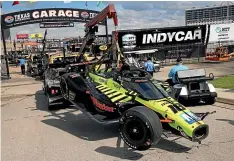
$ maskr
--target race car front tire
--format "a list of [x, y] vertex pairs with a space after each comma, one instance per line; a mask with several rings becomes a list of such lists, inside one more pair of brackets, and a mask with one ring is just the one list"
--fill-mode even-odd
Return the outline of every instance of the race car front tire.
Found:
[[153, 144], [157, 144], [161, 138], [162, 130], [162, 125], [158, 116], [155, 112], [148, 108], [143, 106], [137, 106], [128, 110], [124, 113], [120, 119], [120, 126], [119, 128], [121, 137], [127, 145], [133, 149], [138, 150], [146, 150], [150, 148]]

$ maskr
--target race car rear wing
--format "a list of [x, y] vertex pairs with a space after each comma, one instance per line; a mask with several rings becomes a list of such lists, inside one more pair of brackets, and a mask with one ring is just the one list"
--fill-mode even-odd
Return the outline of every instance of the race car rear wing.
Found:
[[186, 83], [195, 81], [197, 82], [202, 81], [213, 80], [214, 78], [214, 77], [213, 73], [210, 73], [208, 78], [206, 75], [206, 73], [205, 69], [189, 69], [191, 70], [186, 70], [178, 71], [176, 75], [177, 75], [177, 77], [178, 81], [182, 83]]

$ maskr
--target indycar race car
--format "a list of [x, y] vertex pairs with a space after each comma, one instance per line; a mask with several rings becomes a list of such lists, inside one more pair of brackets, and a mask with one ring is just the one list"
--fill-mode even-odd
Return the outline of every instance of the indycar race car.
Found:
[[134, 149], [141, 150], [145, 150], [151, 147], [152, 144], [156, 144], [160, 140], [163, 130], [168, 130], [173, 133], [180, 135], [194, 142], [199, 142], [207, 137], [209, 129], [207, 124], [202, 121], [208, 113], [197, 115], [170, 97], [164, 89], [155, 81], [151, 81], [148, 73], [142, 70], [138, 69], [120, 72], [114, 69], [103, 72], [97, 72], [94, 70], [85, 77], [76, 72], [61, 74], [60, 84], [61, 92], [64, 99], [70, 102], [90, 118], [101, 124], [107, 124], [119, 122], [120, 128], [120, 134], [127, 145]]
[[65, 102], [61, 94], [60, 87], [60, 81], [59, 77], [66, 72], [65, 69], [66, 64], [62, 64], [63, 63], [59, 64], [49, 64], [48, 68], [47, 69], [44, 73], [43, 90], [45, 94], [47, 97], [47, 105], [49, 110], [51, 110], [54, 104], [55, 105], [63, 103], [68, 103], [66, 102]]
[[[67, 65], [66, 69], [64, 74], [59, 74], [60, 91], [63, 99], [69, 102], [91, 119], [103, 125], [115, 123], [119, 123], [119, 127], [120, 135], [126, 144], [130, 147], [137, 150], [147, 150], [154, 144], [158, 143], [164, 130], [166, 130], [195, 142], [200, 142], [208, 136], [209, 130], [209, 126], [202, 121], [209, 113], [203, 113], [195, 114], [172, 98], [168, 94], [156, 81], [152, 80], [151, 75], [145, 71], [140, 69], [130, 67], [124, 62], [124, 58], [119, 50], [118, 41], [113, 40], [113, 44], [104, 54], [100, 60]], [[94, 18], [86, 24], [86, 32], [79, 53], [82, 55], [85, 51], [86, 46], [90, 46], [93, 42], [95, 37], [95, 32], [98, 32], [97, 24], [103, 21], [106, 17], [114, 19], [115, 29], [118, 23], [117, 16], [113, 5], [109, 5]], [[117, 40], [117, 31], [115, 30], [113, 38]], [[120, 67], [120, 60], [124, 64]], [[112, 47], [115, 49], [109, 52]], [[106, 69], [101, 67], [105, 65]]]
[[[47, 97], [47, 102], [48, 108], [50, 111], [53, 107], [53, 105], [61, 104], [62, 103], [66, 105], [69, 105], [70, 103], [65, 101], [62, 96], [60, 90], [60, 83], [59, 85], [60, 78], [59, 78], [62, 74], [66, 73], [66, 66], [69, 64], [74, 62], [76, 57], [76, 55], [67, 54], [65, 58], [65, 59], [61, 55], [54, 55], [49, 58], [47, 67], [48, 66], [43, 75], [44, 79], [43, 84], [43, 90], [45, 94]], [[61, 63], [54, 63], [54, 61], [58, 58], [64, 59], [64, 60], [61, 61]]]
[[214, 87], [211, 83], [208, 82], [208, 80], [213, 80], [214, 78], [213, 74], [211, 72], [207, 78], [206, 74], [205, 69], [192, 69], [190, 70], [178, 71], [176, 75], [177, 81], [178, 79], [179, 84], [174, 84], [173, 85], [172, 80], [168, 80], [165, 82], [161, 82], [162, 87], [168, 92], [168, 94], [179, 102], [185, 105], [198, 103], [202, 101], [207, 104], [214, 104], [216, 100], [217, 95], [216, 91]]
[[44, 64], [43, 59], [42, 60], [41, 56], [33, 54], [31, 55], [30, 56], [28, 60], [27, 68], [27, 72], [29, 72], [32, 77], [36, 76], [40, 76], [40, 77], [42, 76], [44, 72], [44, 67], [43, 69]]
[[[60, 76], [64, 74], [64, 73], [75, 72], [79, 73], [82, 75], [84, 72], [87, 64], [96, 62], [97, 61], [96, 59], [89, 61], [91, 62], [78, 63], [74, 64], [73, 58], [77, 57], [75, 56], [77, 55], [72, 56], [68, 55], [70, 56], [65, 57], [65, 61], [62, 62], [57, 64], [50, 61], [50, 64], [48, 64], [48, 67], [44, 73], [43, 90], [45, 94], [47, 97], [47, 105], [49, 110], [52, 110], [54, 106], [54, 105], [63, 104], [68, 107], [71, 103], [63, 98], [61, 94], [60, 83]], [[61, 57], [59, 56], [58, 56], [59, 58]]]

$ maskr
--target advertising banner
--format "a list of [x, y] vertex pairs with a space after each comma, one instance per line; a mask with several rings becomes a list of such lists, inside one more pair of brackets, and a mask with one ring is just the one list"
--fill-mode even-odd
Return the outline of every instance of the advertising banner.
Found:
[[210, 32], [209, 39], [209, 43], [212, 42], [230, 41], [234, 41], [234, 23], [231, 23], [227, 24], [218, 24], [210, 25]]
[[[61, 40], [59, 39], [46, 39], [46, 42], [61, 42]], [[44, 41], [42, 40], [37, 40], [38, 43], [42, 43]]]
[[207, 29], [206, 25], [202, 25], [200, 26], [185, 26], [181, 27], [161, 28], [146, 29], [130, 30], [119, 30], [118, 33], [119, 46], [123, 49], [133, 50], [139, 48], [145, 47], [150, 48], [154, 48], [158, 46], [170, 45], [177, 44], [200, 43], [204, 43], [206, 39], [206, 33], [208, 29]]
[[43, 38], [43, 34], [42, 33], [38, 33], [36, 34], [30, 34], [30, 38], [33, 39]]
[[[95, 41], [94, 41], [96, 45], [107, 44], [107, 39], [106, 35], [96, 35]], [[110, 44], [112, 40], [112, 35], [108, 35], [108, 43]]]
[[40, 45], [36, 42], [30, 41], [26, 42], [24, 42], [24, 45], [35, 46]]
[[69, 27], [74, 27], [74, 23], [72, 22], [48, 22], [46, 23], [40, 23], [39, 26], [41, 28], [54, 28]]
[[[5, 14], [1, 16], [1, 22], [3, 29], [10, 28], [25, 25], [37, 23], [52, 22], [81, 22], [85, 23], [89, 21], [96, 16], [99, 12], [97, 11], [80, 9], [60, 8], [49, 8], [45, 9], [38, 9], [22, 11]], [[103, 21], [101, 24], [104, 25]]]
[[29, 34], [16, 34], [16, 38], [19, 39], [28, 39], [29, 38]]

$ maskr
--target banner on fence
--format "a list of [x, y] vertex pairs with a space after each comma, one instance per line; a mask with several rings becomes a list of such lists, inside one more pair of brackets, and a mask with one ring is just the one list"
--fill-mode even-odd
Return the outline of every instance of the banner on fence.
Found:
[[30, 38], [33, 39], [43, 38], [43, 34], [42, 33], [38, 33], [36, 34], [30, 34]]
[[29, 38], [29, 34], [16, 34], [16, 38], [19, 39], [28, 39]]
[[218, 24], [210, 25], [210, 32], [209, 39], [209, 43], [213, 42], [230, 41], [234, 41], [234, 23], [231, 23], [227, 24]]
[[[61, 42], [61, 40], [59, 39], [46, 39], [46, 42]], [[42, 43], [44, 41], [42, 40], [37, 40], [38, 43]]]

